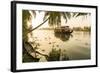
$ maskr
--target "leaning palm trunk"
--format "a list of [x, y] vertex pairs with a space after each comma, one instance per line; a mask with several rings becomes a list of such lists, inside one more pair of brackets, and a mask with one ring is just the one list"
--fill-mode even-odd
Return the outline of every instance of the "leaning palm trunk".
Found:
[[32, 29], [27, 33], [29, 33], [35, 30], [41, 26], [47, 21], [48, 21], [50, 17], [49, 16], [46, 20], [36, 27]]
[[36, 53], [37, 54], [47, 57], [49, 56], [38, 51], [37, 52], [35, 47], [34, 49], [31, 44], [28, 42], [23, 42], [23, 44], [24, 48], [29, 55], [34, 58], [34, 60], [38, 59], [39, 62], [39, 58], [36, 57]]
[[[55, 25], [56, 26], [61, 26], [61, 16], [63, 16], [64, 20], [65, 18], [67, 22], [67, 19], [71, 17], [70, 14], [71, 13], [66, 12], [68, 13], [53, 12], [55, 13], [49, 12], [47, 12], [45, 16], [46, 19], [39, 25], [36, 27], [32, 29], [28, 28], [30, 29], [25, 28], [27, 27], [27, 23], [25, 23], [29, 20], [30, 20], [30, 17], [31, 15], [28, 10], [24, 10], [23, 13], [23, 40], [26, 42], [28, 42], [29, 37], [27, 37], [27, 34], [35, 30], [41, 26], [46, 22], [49, 21], [47, 22], [53, 26]], [[48, 61], [49, 60], [52, 60], [53, 59], [54, 61], [56, 56], [58, 61], [59, 60], [60, 54], [59, 52], [53, 51], [52, 50], [52, 54], [51, 52], [49, 57], [37, 51], [32, 47], [29, 47], [29, 44], [24, 44], [24, 47], [26, 48], [24, 48], [27, 52], [28, 54], [34, 57], [36, 57], [35, 53], [36, 54], [37, 53], [46, 57]], [[83, 14], [81, 14], [76, 15], [79, 16]], [[48, 15], [48, 19], [47, 17]], [[52, 55], [53, 53], [54, 55]], [[26, 27], [25, 25], [26, 24]], [[56, 53], [57, 54], [55, 54], [55, 53]], [[27, 21], [26, 21], [26, 20], [27, 20]]]

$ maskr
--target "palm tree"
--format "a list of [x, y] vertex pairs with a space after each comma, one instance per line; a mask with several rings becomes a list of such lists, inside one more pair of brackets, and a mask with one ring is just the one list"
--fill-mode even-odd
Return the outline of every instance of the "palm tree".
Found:
[[23, 42], [26, 42], [24, 41], [28, 42], [28, 35], [26, 34], [30, 33], [38, 28], [48, 21], [49, 26], [58, 27], [62, 26], [61, 25], [62, 18], [65, 19], [66, 24], [69, 18], [70, 19], [72, 17], [84, 16], [88, 14], [86, 13], [81, 13], [75, 12], [77, 13], [67, 12], [58, 12], [54, 11], [56, 12], [52, 11], [46, 11], [43, 19], [43, 22], [36, 27], [34, 28], [32, 28], [32, 24], [30, 27], [28, 27], [27, 22], [31, 20], [32, 20], [32, 16], [30, 12], [31, 11], [34, 15], [35, 17], [36, 15], [35, 11], [31, 10], [30, 11], [28, 10], [23, 10], [22, 13], [22, 22], [23, 26], [22, 24], [23, 30], [22, 29], [23, 33]]
[[46, 18], [49, 17], [48, 22], [49, 26], [52, 26], [57, 27], [61, 26], [61, 20], [62, 18], [66, 20], [66, 23], [69, 18], [70, 20], [71, 14], [70, 16], [70, 12], [55, 12], [47, 11], [49, 12], [45, 12], [44, 19], [48, 19]]
[[58, 27], [62, 26], [61, 25], [61, 20], [62, 18], [65, 19], [66, 24], [69, 18], [70, 19], [72, 17], [86, 16], [89, 14], [90, 15], [89, 13], [85, 13], [73, 12], [74, 13], [70, 12], [58, 12], [50, 11], [46, 11], [43, 19], [44, 21], [36, 27], [30, 30], [29, 33], [43, 25], [44, 23], [48, 21], [49, 26]]
[[[24, 41], [28, 41], [28, 35], [27, 34], [32, 32], [34, 30], [38, 28], [48, 21], [49, 26], [58, 27], [62, 26], [61, 25], [61, 20], [62, 18], [65, 19], [66, 24], [69, 18], [70, 19], [72, 17], [85, 16], [90, 15], [90, 13], [86, 13], [76, 12], [58, 12], [54, 11], [56, 12], [52, 11], [45, 11], [44, 18], [43, 17], [43, 22], [36, 27], [34, 28], [32, 28], [32, 24], [30, 27], [28, 27], [27, 22], [31, 20], [32, 20], [32, 16], [30, 12], [31, 11], [34, 15], [35, 18], [36, 14], [34, 10], [23, 10], [22, 13], [22, 22], [23, 26], [22, 24], [23, 30], [23, 39]], [[39, 10], [39, 12], [40, 12], [40, 11]]]
[[[43, 22], [36, 27], [34, 28], [33, 29], [31, 24], [30, 28], [28, 27], [27, 22], [31, 20], [32, 20], [32, 16], [30, 12], [30, 11], [34, 14], [34, 18], [36, 16], [36, 12], [33, 10], [28, 11], [30, 10], [23, 10], [22, 14], [22, 18], [23, 30], [23, 39], [24, 41], [28, 41], [28, 37], [27, 34], [30, 33], [41, 26], [48, 21], [49, 26], [58, 27], [62, 26], [61, 25], [61, 20], [62, 18], [65, 19], [66, 24], [68, 20], [69, 19], [73, 17], [85, 16], [90, 15], [90, 13], [86, 13], [76, 12], [58, 12], [54, 11], [56, 12], [52, 11], [45, 11], [44, 18], [43, 17]], [[40, 10], [39, 12], [41, 12]]]
[[[28, 41], [28, 36], [27, 35], [30, 30], [27, 24], [27, 22], [31, 20], [32, 19], [31, 12], [30, 14], [29, 10], [23, 10], [22, 13], [22, 25], [23, 29], [22, 27], [23, 34], [22, 32], [24, 41]], [[35, 11], [31, 10], [31, 11], [34, 15], [35, 16], [36, 15]], [[32, 27], [31, 25], [30, 28]]]
[[90, 13], [85, 13], [79, 12], [81, 13], [77, 12], [74, 12], [73, 15], [73, 17], [84, 16], [90, 15]]
[[71, 15], [70, 12], [56, 12], [46, 11], [43, 19], [44, 21], [36, 27], [29, 31], [30, 32], [31, 32], [41, 26], [46, 22], [48, 21], [49, 26], [57, 27], [61, 26], [61, 19], [64, 18], [67, 23], [68, 19], [70, 19]]

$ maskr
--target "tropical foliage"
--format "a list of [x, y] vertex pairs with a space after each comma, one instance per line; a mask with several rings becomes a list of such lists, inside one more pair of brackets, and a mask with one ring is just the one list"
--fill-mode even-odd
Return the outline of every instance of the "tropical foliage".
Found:
[[61, 26], [61, 18], [63, 17], [66, 21], [67, 23], [68, 18], [69, 20], [71, 16], [69, 12], [55, 12], [47, 11], [49, 12], [45, 12], [44, 19], [48, 19], [46, 18], [49, 17], [48, 22], [49, 26], [53, 26], [57, 27]]
[[[53, 28], [58, 27], [62, 26], [61, 25], [62, 18], [63, 19], [64, 19], [66, 23], [67, 23], [67, 21], [72, 17], [85, 16], [89, 13], [83, 13], [73, 12], [75, 13], [71, 12], [58, 12], [54, 11], [56, 12], [52, 11], [45, 11], [44, 18], [43, 17], [43, 22], [36, 27], [34, 29], [31, 24], [29, 27], [28, 22], [30, 22], [32, 19], [32, 15], [33, 13], [34, 17], [36, 16], [36, 12], [32, 10], [23, 10], [22, 13], [22, 28], [23, 26], [22, 33], [23, 37], [21, 38], [23, 38], [23, 42], [28, 42], [28, 38], [29, 40], [28, 35], [28, 34], [40, 27], [45, 23], [48, 22], [48, 25], [51, 27], [55, 27]], [[58, 51], [54, 49], [53, 48], [48, 57], [48, 60], [52, 61], [53, 60], [59, 60], [60, 54], [61, 51], [59, 49]], [[30, 58], [30, 54], [26, 52], [26, 53], [23, 54], [23, 62], [26, 62], [27, 60], [27, 59], [25, 61], [25, 58], [28, 58], [28, 60], [29, 62], [34, 60], [31, 55], [31, 57]], [[38, 54], [42, 54], [40, 53], [38, 52]], [[25, 51], [25, 49], [22, 50]], [[40, 10], [39, 12], [41, 12]], [[64, 58], [65, 60], [65, 57]]]

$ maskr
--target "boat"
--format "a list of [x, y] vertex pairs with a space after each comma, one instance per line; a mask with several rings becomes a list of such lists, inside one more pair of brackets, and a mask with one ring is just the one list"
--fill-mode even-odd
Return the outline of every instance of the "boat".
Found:
[[73, 32], [74, 31], [70, 28], [68, 27], [70, 26], [60, 26], [62, 27], [58, 27], [54, 29], [54, 32], [57, 33], [65, 33], [69, 34]]

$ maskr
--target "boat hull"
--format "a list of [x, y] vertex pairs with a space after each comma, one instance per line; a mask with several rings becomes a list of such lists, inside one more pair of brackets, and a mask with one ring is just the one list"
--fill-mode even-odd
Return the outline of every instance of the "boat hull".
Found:
[[67, 30], [69, 31], [63, 30], [59, 30], [55, 29], [54, 32], [57, 33], [65, 33], [69, 34], [73, 32], [73, 30]]

